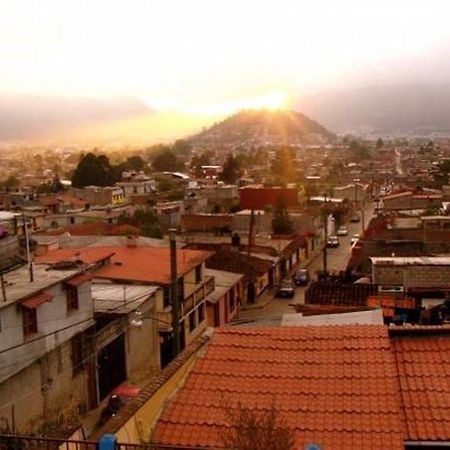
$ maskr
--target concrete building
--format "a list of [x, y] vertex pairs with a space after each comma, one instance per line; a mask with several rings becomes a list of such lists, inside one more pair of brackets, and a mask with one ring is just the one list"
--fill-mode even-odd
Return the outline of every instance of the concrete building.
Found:
[[90, 279], [85, 272], [86, 267], [75, 264], [71, 267], [55, 266], [51, 268], [44, 266], [34, 266], [32, 282], [28, 268], [22, 267], [3, 275], [3, 297], [0, 303], [0, 420], [13, 431], [36, 430], [44, 424], [48, 424], [72, 407], [83, 410], [88, 408], [89, 402], [88, 377], [84, 370], [85, 356], [82, 349], [84, 334], [94, 323], [94, 310], [90, 292]]

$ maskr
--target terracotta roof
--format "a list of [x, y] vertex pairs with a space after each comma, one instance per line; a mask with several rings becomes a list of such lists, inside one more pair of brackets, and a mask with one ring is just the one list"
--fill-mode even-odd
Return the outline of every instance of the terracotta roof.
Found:
[[368, 297], [378, 293], [378, 285], [366, 284], [344, 283], [324, 281], [316, 281], [311, 283], [305, 293], [305, 304], [324, 304], [344, 306], [366, 306]]
[[[406, 439], [412, 441], [450, 441], [450, 348], [449, 329], [444, 330], [433, 327], [426, 327], [425, 329], [415, 330], [414, 335], [403, 333], [396, 333], [392, 341], [397, 366], [400, 393], [405, 417], [406, 429]], [[433, 334], [433, 330], [439, 332], [447, 331], [447, 336]], [[419, 336], [415, 331], [420, 331]]]
[[[95, 278], [111, 279], [123, 281], [134, 281], [147, 283], [166, 284], [170, 282], [170, 249], [159, 247], [129, 247], [125, 245], [121, 246], [90, 247], [80, 248], [67, 248], [51, 251], [35, 259], [40, 263], [53, 262], [70, 259], [80, 259], [86, 263], [92, 263], [107, 255], [112, 255], [111, 263], [104, 266], [95, 272]], [[179, 277], [194, 269], [196, 265], [206, 260], [211, 254], [210, 252], [193, 250], [177, 249], [177, 268]]]
[[65, 284], [68, 284], [72, 286], [76, 287], [92, 279], [92, 275], [88, 274], [84, 274], [82, 273], [70, 279], [65, 281]]
[[80, 247], [76, 248], [64, 248], [50, 251], [40, 256], [36, 256], [35, 263], [51, 264], [68, 260], [80, 260], [87, 264], [93, 264], [108, 258], [112, 256], [115, 253], [110, 248], [98, 247]]
[[267, 272], [273, 264], [269, 261], [252, 256], [245, 255], [237, 251], [225, 250], [218, 250], [209, 259], [207, 263], [207, 267], [213, 269], [243, 274], [246, 278], [251, 271], [255, 275], [260, 276]]
[[34, 309], [43, 304], [47, 302], [52, 300], [52, 296], [44, 292], [41, 292], [29, 298], [20, 303], [23, 308], [30, 309]]
[[244, 406], [261, 409], [269, 408], [273, 403], [295, 434], [295, 449], [303, 449], [307, 443], [314, 442], [326, 449], [403, 449], [404, 432], [399, 409], [394, 361], [386, 327], [356, 325], [336, 327], [326, 326], [223, 329], [217, 330], [204, 355], [197, 361], [184, 385], [161, 414], [153, 435], [153, 441], [158, 444], [189, 446], [224, 447], [219, 435], [228, 424], [223, 408], [224, 401], [232, 407], [239, 402]]

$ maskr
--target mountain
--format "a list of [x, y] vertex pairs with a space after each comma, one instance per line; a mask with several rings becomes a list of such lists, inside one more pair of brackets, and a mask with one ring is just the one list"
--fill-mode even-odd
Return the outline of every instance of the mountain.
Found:
[[397, 86], [377, 86], [346, 90], [337, 90], [325, 92], [319, 95], [299, 99], [296, 103], [296, 108], [314, 116], [323, 124], [339, 132], [360, 132], [377, 134], [418, 135], [437, 133], [442, 134], [450, 134], [450, 85], [444, 84], [413, 84]]
[[59, 136], [61, 133], [70, 132], [86, 127], [103, 124], [151, 113], [150, 109], [145, 104], [133, 99], [105, 99], [71, 98], [50, 97], [27, 95], [0, 95], [0, 141], [19, 140], [28, 140]]
[[336, 136], [318, 123], [305, 115], [295, 111], [273, 110], [244, 110], [233, 115], [190, 138], [193, 143], [202, 144], [210, 143], [227, 144], [248, 144], [252, 145], [271, 144], [326, 143], [334, 140]]

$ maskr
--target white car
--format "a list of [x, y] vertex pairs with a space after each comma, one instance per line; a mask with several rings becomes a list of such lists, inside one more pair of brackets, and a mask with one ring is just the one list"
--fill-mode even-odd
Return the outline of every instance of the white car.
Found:
[[355, 234], [351, 237], [350, 244], [351, 245], [352, 245], [359, 241], [360, 237], [360, 234]]
[[348, 235], [348, 231], [347, 227], [343, 226], [340, 226], [337, 231], [337, 235], [340, 236], [346, 236]]

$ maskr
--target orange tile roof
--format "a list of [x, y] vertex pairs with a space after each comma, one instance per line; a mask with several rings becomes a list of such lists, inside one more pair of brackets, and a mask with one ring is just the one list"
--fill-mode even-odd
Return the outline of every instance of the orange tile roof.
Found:
[[232, 406], [240, 401], [243, 406], [261, 409], [270, 408], [273, 402], [295, 435], [295, 449], [305, 448], [305, 444], [315, 442], [325, 449], [403, 449], [404, 430], [400, 414], [396, 382], [396, 370], [386, 327], [360, 325], [335, 327], [320, 326], [275, 328], [238, 328], [217, 330], [204, 355], [197, 361], [184, 385], [162, 413], [154, 431], [153, 440], [158, 444], [189, 446], [224, 447], [219, 436], [228, 423], [223, 410], [224, 402]]
[[[96, 262], [101, 255], [112, 255], [111, 264], [106, 265], [94, 273], [96, 278], [112, 279], [120, 281], [133, 281], [147, 283], [166, 284], [170, 283], [170, 248], [150, 247], [129, 247], [125, 245], [123, 246], [89, 247], [81, 248], [68, 248], [51, 251], [35, 259], [38, 263], [55, 262], [67, 259], [81, 259], [86, 263]], [[211, 254], [210, 252], [194, 250], [177, 249], [177, 268], [179, 276], [194, 269], [196, 265], [206, 260]]]
[[35, 263], [51, 264], [68, 260], [80, 260], [87, 264], [93, 264], [112, 256], [115, 252], [108, 248], [98, 247], [85, 247], [83, 248], [65, 248], [49, 251], [43, 255], [35, 257]]
[[[449, 336], [433, 335], [433, 329], [427, 329], [428, 334], [415, 335], [399, 334], [392, 338], [393, 348], [397, 365], [400, 392], [405, 418], [407, 440], [416, 441], [450, 441], [450, 341]], [[442, 329], [436, 329], [437, 332], [442, 332]]]

